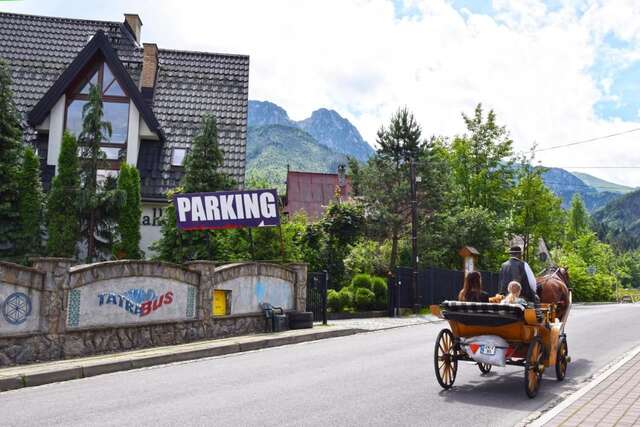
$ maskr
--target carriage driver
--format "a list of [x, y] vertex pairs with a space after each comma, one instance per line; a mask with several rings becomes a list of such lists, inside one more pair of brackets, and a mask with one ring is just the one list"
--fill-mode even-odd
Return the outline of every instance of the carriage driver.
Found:
[[528, 263], [522, 260], [522, 249], [518, 246], [512, 246], [509, 251], [510, 259], [503, 263], [499, 275], [499, 283], [500, 293], [504, 296], [508, 294], [508, 284], [513, 281], [520, 283], [522, 288], [521, 297], [530, 302], [537, 302], [538, 298], [536, 294], [536, 279]]

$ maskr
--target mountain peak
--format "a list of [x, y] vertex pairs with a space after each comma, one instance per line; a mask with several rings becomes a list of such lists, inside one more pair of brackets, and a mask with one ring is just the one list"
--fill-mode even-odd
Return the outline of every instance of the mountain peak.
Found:
[[276, 125], [295, 126], [295, 122], [291, 121], [286, 111], [281, 107], [276, 104], [269, 101], [260, 101], [250, 100], [248, 107], [248, 127], [254, 127], [266, 125]]
[[321, 108], [312, 112], [311, 117], [297, 123], [299, 126], [310, 134], [322, 144], [330, 148], [336, 152], [352, 156], [359, 160], [363, 161], [368, 159], [373, 154], [374, 150], [365, 142], [360, 133], [349, 121], [334, 110], [325, 108]]
[[320, 108], [313, 111], [310, 117], [297, 122], [290, 119], [286, 111], [278, 105], [268, 101], [259, 101], [249, 100], [249, 108], [248, 127], [254, 127], [272, 125], [281, 125], [293, 127], [304, 130], [321, 144], [340, 154], [351, 156], [361, 161], [366, 161], [374, 152], [373, 148], [365, 142], [356, 127], [334, 110], [325, 108]]

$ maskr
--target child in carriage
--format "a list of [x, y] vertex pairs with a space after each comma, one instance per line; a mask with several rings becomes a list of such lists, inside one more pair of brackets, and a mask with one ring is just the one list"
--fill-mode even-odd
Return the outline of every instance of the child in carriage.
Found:
[[509, 293], [501, 302], [501, 304], [521, 304], [526, 306], [527, 303], [525, 299], [521, 298], [520, 295], [522, 290], [522, 286], [516, 281], [511, 281], [508, 285], [507, 289]]

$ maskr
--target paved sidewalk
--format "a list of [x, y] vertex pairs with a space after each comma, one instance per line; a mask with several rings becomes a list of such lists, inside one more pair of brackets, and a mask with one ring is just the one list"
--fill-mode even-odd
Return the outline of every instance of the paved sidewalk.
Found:
[[568, 427], [577, 426], [625, 426], [640, 425], [640, 351], [626, 362], [598, 384], [574, 402], [573, 402], [544, 424], [546, 426], [564, 426]]
[[391, 318], [387, 317], [371, 318], [351, 319], [329, 320], [328, 325], [340, 328], [352, 328], [372, 331], [390, 329], [399, 327], [419, 325], [441, 321], [441, 319], [429, 314], [427, 315], [415, 315]]

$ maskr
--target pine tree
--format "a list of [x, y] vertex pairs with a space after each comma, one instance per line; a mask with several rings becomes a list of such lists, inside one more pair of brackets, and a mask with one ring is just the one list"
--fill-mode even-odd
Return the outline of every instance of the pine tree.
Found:
[[229, 184], [229, 178], [218, 170], [223, 166], [223, 154], [219, 147], [218, 138], [218, 131], [216, 119], [212, 116], [204, 116], [200, 133], [193, 139], [192, 150], [187, 157], [185, 163], [185, 174], [182, 185], [187, 193], [197, 192], [214, 191], [220, 190], [226, 188]]
[[143, 256], [139, 247], [141, 238], [140, 225], [140, 219], [142, 212], [140, 193], [140, 178], [137, 168], [122, 163], [118, 180], [118, 189], [125, 194], [125, 204], [121, 208], [119, 213], [117, 227], [120, 240], [116, 246], [115, 253], [118, 258], [139, 259]]
[[152, 246], [152, 250], [156, 251], [159, 259], [175, 262], [198, 259], [218, 259], [223, 256], [225, 231], [180, 231], [176, 224], [176, 214], [172, 199], [174, 193], [212, 192], [231, 188], [232, 184], [231, 180], [219, 170], [223, 163], [223, 155], [219, 147], [217, 124], [213, 116], [207, 115], [203, 117], [200, 133], [193, 139], [192, 150], [187, 157], [185, 164], [185, 174], [183, 178], [181, 187], [175, 189], [168, 194], [170, 204], [163, 212], [162, 238]]
[[19, 115], [14, 104], [11, 88], [11, 78], [7, 65], [0, 59], [0, 258], [13, 256], [16, 252], [16, 244], [20, 224], [18, 208], [19, 198], [18, 178], [23, 148], [21, 144], [22, 134]]
[[572, 242], [580, 236], [590, 231], [590, 216], [586, 209], [583, 201], [580, 195], [576, 193], [573, 197], [567, 216], [566, 238], [568, 242]]
[[80, 198], [81, 236], [87, 243], [87, 249], [86, 262], [92, 262], [111, 253], [113, 240], [114, 220], [117, 216], [119, 208], [124, 202], [123, 194], [117, 190], [117, 182], [112, 178], [107, 178], [104, 182], [99, 184], [97, 178], [98, 169], [104, 167], [105, 155], [99, 145], [111, 135], [112, 130], [110, 122], [103, 122], [103, 104], [99, 86], [92, 86], [89, 95], [89, 101], [83, 108], [83, 129], [79, 136], [78, 141], [82, 151], [82, 160], [80, 164], [81, 180]]
[[74, 257], [76, 253], [76, 246], [80, 236], [80, 223], [77, 215], [79, 191], [80, 185], [78, 152], [76, 139], [72, 134], [65, 132], [58, 160], [58, 172], [54, 179], [49, 193], [47, 205], [48, 235], [47, 247], [49, 256], [64, 257]]
[[30, 146], [25, 151], [23, 159], [21, 171], [19, 177], [19, 200], [20, 230], [18, 240], [17, 239], [19, 255], [41, 255], [42, 251], [43, 233], [43, 203], [44, 199], [40, 175], [40, 170], [39, 159]]

